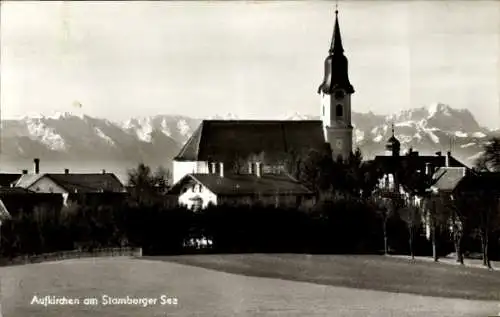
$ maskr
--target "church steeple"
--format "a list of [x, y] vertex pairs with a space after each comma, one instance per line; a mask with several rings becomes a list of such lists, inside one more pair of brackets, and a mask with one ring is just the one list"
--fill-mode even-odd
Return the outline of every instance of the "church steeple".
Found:
[[335, 13], [335, 22], [328, 55], [324, 62], [324, 77], [322, 82], [318, 89], [321, 99], [321, 114], [326, 142], [330, 144], [333, 158], [336, 159], [340, 156], [345, 160], [349, 158], [352, 152], [352, 137], [353, 127], [351, 123], [351, 96], [355, 91], [349, 80], [348, 71], [348, 61], [344, 53], [343, 43], [342, 42], [337, 7]]
[[343, 54], [344, 50], [343, 48], [341, 36], [339, 23], [338, 20], [338, 11], [336, 8], [335, 13], [335, 22], [334, 31], [332, 37], [331, 45], [329, 51], [330, 55], [339, 54]]
[[342, 89], [346, 93], [350, 94], [354, 93], [354, 89], [349, 80], [348, 71], [348, 61], [344, 54], [344, 50], [340, 30], [338, 15], [338, 10], [335, 10], [335, 21], [329, 53], [324, 63], [325, 67], [324, 74], [324, 80], [318, 89], [318, 93], [322, 92], [325, 94], [332, 94], [336, 90]]

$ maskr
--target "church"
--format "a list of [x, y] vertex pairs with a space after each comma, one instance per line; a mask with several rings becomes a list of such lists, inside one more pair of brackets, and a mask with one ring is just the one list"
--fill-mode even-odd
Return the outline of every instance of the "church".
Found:
[[223, 196], [232, 200], [253, 197], [261, 201], [267, 198], [275, 204], [305, 202], [312, 198], [312, 193], [284, 172], [291, 157], [307, 154], [311, 150], [323, 151], [326, 147], [332, 154], [332, 158], [348, 158], [352, 151], [353, 129], [351, 122], [351, 97], [355, 91], [349, 80], [348, 60], [344, 53], [337, 10], [336, 9], [334, 28], [330, 46], [324, 64], [324, 75], [317, 92], [321, 100], [319, 109], [321, 120], [284, 121], [266, 120], [203, 120], [199, 126], [181, 149], [173, 162], [173, 186], [171, 193], [179, 194], [179, 202], [184, 205], [195, 205], [202, 208], [210, 202], [216, 204], [221, 202]]

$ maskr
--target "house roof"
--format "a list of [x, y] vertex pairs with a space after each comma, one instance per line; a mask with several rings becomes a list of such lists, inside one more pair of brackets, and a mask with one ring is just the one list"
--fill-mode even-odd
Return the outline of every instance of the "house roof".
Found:
[[0, 197], [5, 196], [3, 195], [18, 194], [26, 194], [33, 193], [33, 191], [27, 189], [22, 187], [0, 187]]
[[76, 174], [72, 173], [66, 174], [58, 174], [48, 173], [46, 174], [26, 174], [21, 177], [16, 184], [16, 186], [27, 188], [37, 182], [40, 178], [45, 177], [49, 178], [69, 192], [97, 192], [102, 190], [107, 191], [120, 192], [124, 190], [124, 186], [114, 174], [110, 173]]
[[323, 149], [325, 142], [322, 122], [317, 120], [287, 121], [257, 120], [204, 120], [182, 148], [174, 160], [181, 161], [203, 161], [234, 162], [236, 158], [246, 158], [251, 155], [257, 155], [263, 152], [267, 159], [281, 158], [286, 153], [307, 151], [311, 149]]
[[[435, 155], [436, 156], [418, 155], [404, 155], [402, 156], [376, 156], [374, 160], [377, 165], [383, 169], [389, 171], [399, 168], [407, 166], [414, 166], [418, 168], [425, 168], [426, 163], [430, 163], [433, 167], [446, 167], [446, 156], [442, 155], [441, 156]], [[468, 168], [467, 166], [452, 156], [450, 154], [449, 161], [449, 167], [461, 167]]]
[[184, 185], [189, 182], [195, 182], [201, 184], [217, 195], [277, 195], [281, 194], [286, 195], [307, 195], [313, 193], [292, 177], [285, 175], [263, 175], [259, 177], [250, 174], [228, 175], [221, 177], [216, 174], [188, 174], [181, 179], [169, 192], [178, 194]]
[[0, 173], [0, 186], [3, 187], [10, 187], [10, 184], [14, 182], [20, 178], [22, 174], [16, 174]]
[[442, 167], [436, 172], [434, 176], [437, 180], [437, 181], [434, 185], [435, 188], [441, 191], [450, 191], [454, 189], [466, 174], [466, 169], [462, 167]]

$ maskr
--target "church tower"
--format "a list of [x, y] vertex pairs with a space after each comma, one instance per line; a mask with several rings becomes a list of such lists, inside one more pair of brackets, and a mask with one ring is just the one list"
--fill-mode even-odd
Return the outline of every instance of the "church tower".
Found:
[[329, 53], [324, 63], [324, 78], [318, 90], [321, 97], [321, 118], [325, 135], [325, 139], [330, 145], [334, 160], [340, 156], [344, 159], [347, 159], [352, 151], [352, 138], [353, 128], [351, 122], [351, 96], [355, 91], [349, 80], [348, 73], [348, 61], [344, 54], [338, 18], [338, 10], [335, 10], [335, 24]]

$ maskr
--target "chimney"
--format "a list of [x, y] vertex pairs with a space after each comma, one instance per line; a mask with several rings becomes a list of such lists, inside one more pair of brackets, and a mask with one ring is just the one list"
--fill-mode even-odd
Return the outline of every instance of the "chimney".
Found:
[[28, 174], [28, 170], [22, 170], [22, 174], [24, 175]]
[[224, 177], [224, 167], [223, 162], [219, 162], [219, 170], [220, 168], [219, 173], [220, 177]]
[[216, 173], [216, 163], [214, 162], [211, 163], [212, 168], [211, 169], [211, 173], [214, 174]]
[[255, 164], [256, 166], [255, 171], [255, 175], [260, 178], [262, 175], [262, 166], [261, 162], [256, 162]]
[[450, 167], [450, 161], [451, 153], [452, 152], [448, 151], [446, 156], [445, 159], [445, 165], [446, 167]]
[[40, 163], [40, 159], [39, 158], [35, 158], [34, 161], [34, 172], [35, 174], [39, 174], [40, 170], [39, 167]]
[[254, 163], [252, 162], [248, 162], [248, 174], [252, 175], [254, 173], [253, 166], [254, 168]]
[[64, 169], [64, 173], [67, 174], [69, 174], [69, 169]]
[[442, 156], [442, 152], [440, 151], [439, 151], [435, 153], [438, 157], [441, 157]]
[[431, 168], [431, 164], [428, 162], [426, 162], [425, 165], [425, 174], [427, 175], [431, 175], [432, 173]]
[[106, 170], [104, 169], [102, 169], [102, 173], [103, 175], [106, 174]]

